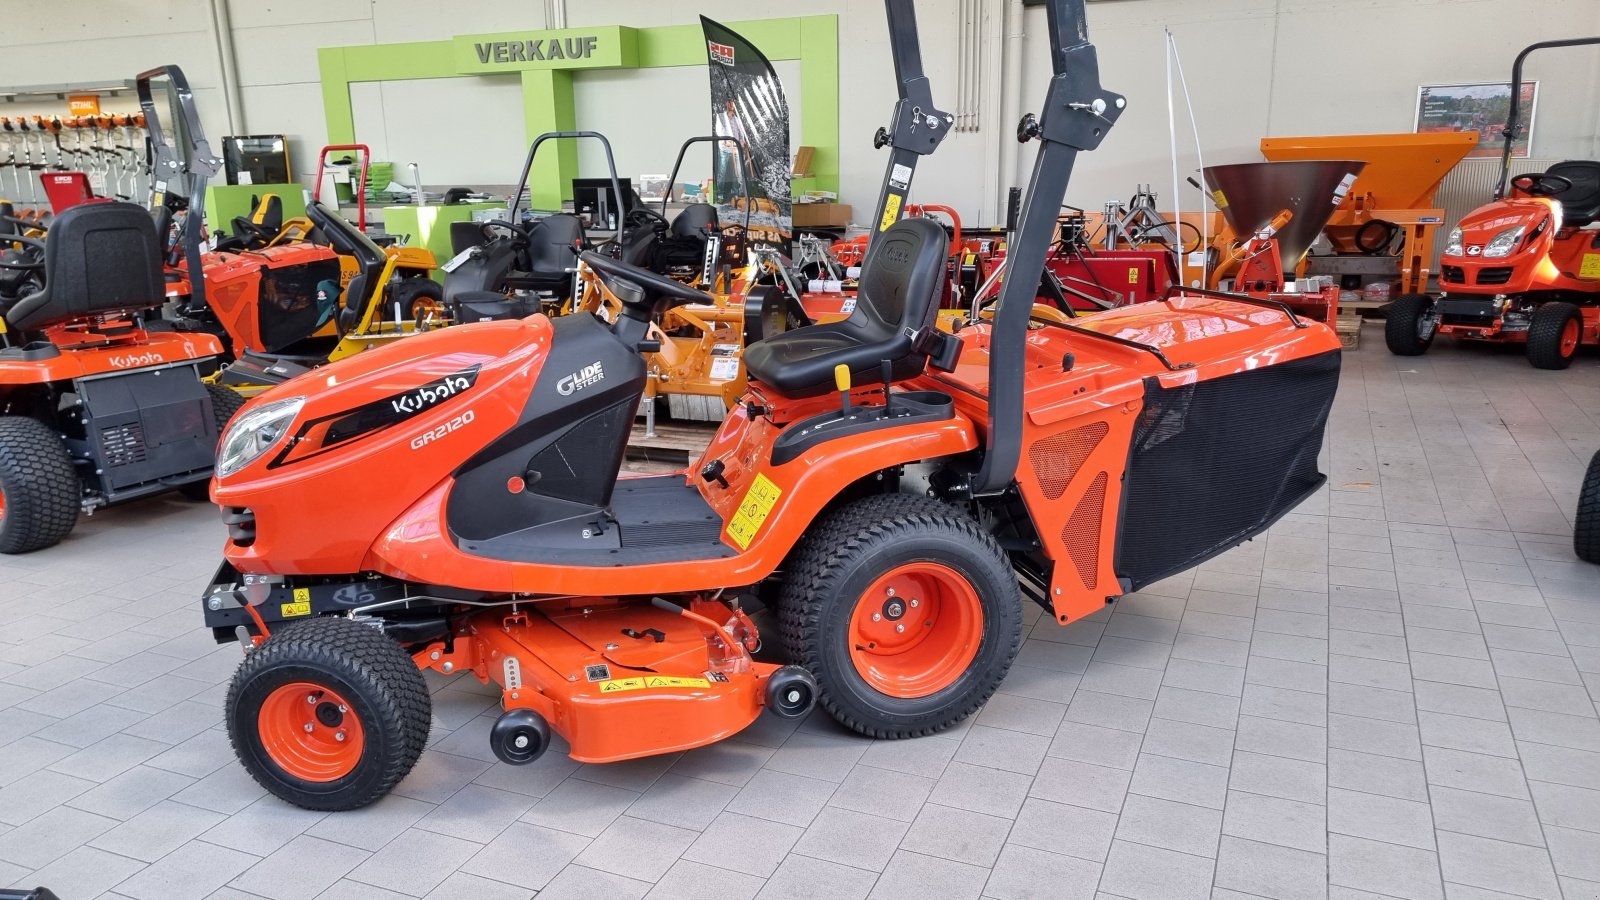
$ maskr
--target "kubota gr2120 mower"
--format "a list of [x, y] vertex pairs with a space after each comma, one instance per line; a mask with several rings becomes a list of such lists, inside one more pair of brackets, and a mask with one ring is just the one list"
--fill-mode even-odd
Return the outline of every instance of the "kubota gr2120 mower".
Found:
[[[1084, 0], [1049, 0], [1053, 79], [1032, 135], [1042, 139], [995, 318], [947, 334], [934, 326], [949, 244], [943, 228], [925, 217], [896, 222], [875, 236], [865, 258], [856, 307], [845, 321], [791, 329], [748, 348], [749, 388], [693, 468], [671, 475], [617, 477], [629, 428], [645, 388], [649, 328], [669, 308], [710, 299], [683, 282], [591, 252], [583, 256], [623, 311], [611, 324], [585, 314], [532, 317], [445, 329], [341, 361], [249, 402], [223, 438], [213, 492], [230, 526], [224, 563], [200, 603], [219, 640], [239, 639], [248, 648], [226, 698], [226, 724], [242, 764], [273, 794], [312, 809], [346, 809], [373, 802], [408, 772], [427, 740], [430, 698], [418, 669], [469, 673], [500, 686], [504, 712], [489, 735], [495, 754], [511, 764], [534, 760], [559, 732], [577, 761], [604, 762], [692, 748], [735, 734], [763, 711], [799, 717], [817, 703], [846, 726], [873, 737], [904, 738], [944, 730], [980, 708], [1003, 678], [1021, 642], [1024, 590], [1062, 625], [1255, 536], [1324, 483], [1316, 462], [1339, 373], [1339, 343], [1332, 331], [1271, 302], [1191, 291], [1065, 323], [1030, 323], [1029, 315], [1076, 153], [1096, 147], [1121, 113], [1124, 98], [1100, 88], [1095, 51], [1085, 36]], [[753, 659], [760, 640], [745, 609], [756, 602], [776, 605], [787, 666]], [[915, 109], [897, 108], [891, 140], [900, 148], [927, 132]], [[887, 0], [893, 42], [913, 28], [912, 0]], [[405, 471], [405, 482], [360, 475]]]
[[1439, 333], [1473, 341], [1525, 343], [1528, 361], [1537, 369], [1567, 369], [1582, 346], [1600, 344], [1600, 229], [1592, 227], [1600, 218], [1600, 160], [1570, 160], [1554, 164], [1546, 172], [1522, 174], [1508, 179], [1512, 148], [1522, 130], [1520, 94], [1523, 62], [1532, 51], [1548, 48], [1600, 44], [1600, 36], [1534, 43], [1520, 52], [1513, 65], [1509, 115], [1504, 131], [1501, 174], [1494, 201], [1467, 214], [1451, 232], [1441, 255], [1440, 299], [1423, 294], [1403, 295], [1390, 304], [1386, 324], [1386, 344], [1395, 355], [1422, 355]]

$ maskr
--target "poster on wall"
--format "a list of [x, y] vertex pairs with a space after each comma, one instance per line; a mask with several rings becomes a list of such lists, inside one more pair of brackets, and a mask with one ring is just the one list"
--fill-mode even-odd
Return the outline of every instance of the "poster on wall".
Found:
[[[1476, 131], [1480, 137], [1477, 147], [1467, 154], [1468, 158], [1498, 158], [1503, 150], [1503, 133], [1510, 110], [1511, 86], [1510, 82], [1423, 85], [1419, 89], [1415, 132], [1419, 133]], [[1521, 86], [1518, 134], [1513, 145], [1512, 158], [1529, 158], [1537, 94], [1537, 82], [1524, 82]]]
[[[791, 236], [790, 112], [782, 86], [768, 59], [742, 36], [705, 16], [700, 17], [707, 46], [714, 135], [727, 139], [716, 144], [713, 194], [723, 229], [742, 227], [748, 209], [750, 240], [783, 245]], [[736, 145], [744, 145], [752, 170], [748, 176], [749, 197], [744, 196], [739, 170], [739, 156]]]

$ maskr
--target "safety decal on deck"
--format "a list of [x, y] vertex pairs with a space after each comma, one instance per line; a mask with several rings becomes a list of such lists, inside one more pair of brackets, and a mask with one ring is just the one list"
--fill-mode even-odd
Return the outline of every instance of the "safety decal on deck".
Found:
[[1139, 281], [1139, 269], [1135, 267], [1133, 268], [1129, 268], [1128, 273], [1128, 284], [1137, 284]]
[[884, 211], [879, 227], [879, 231], [885, 231], [898, 220], [902, 201], [902, 197], [898, 194], [890, 193], [886, 199]]
[[602, 693], [612, 693], [654, 688], [709, 688], [709, 683], [705, 678], [653, 675], [649, 676], [610, 680], [599, 683], [599, 688]]
[[1582, 259], [1579, 272], [1580, 278], [1595, 279], [1600, 279], [1600, 253], [1585, 253]]
[[293, 593], [294, 602], [281, 604], [281, 617], [285, 618], [309, 615], [311, 610], [310, 601], [310, 592], [308, 588], [294, 588]]
[[741, 550], [746, 549], [781, 495], [782, 489], [764, 475], [758, 473], [743, 498], [737, 511], [728, 523], [727, 531]]

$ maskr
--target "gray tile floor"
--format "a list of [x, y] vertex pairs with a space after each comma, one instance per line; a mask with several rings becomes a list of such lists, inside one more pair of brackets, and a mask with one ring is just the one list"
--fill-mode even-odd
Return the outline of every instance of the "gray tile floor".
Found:
[[211, 510], [163, 500], [94, 516], [65, 546], [0, 564], [0, 884], [49, 884], [66, 900], [106, 895], [142, 898], [663, 897], [994, 897], [1600, 897], [1600, 571], [1571, 557], [1569, 520], [1583, 464], [1600, 443], [1600, 355], [1561, 373], [1532, 371], [1520, 356], [1440, 346], [1422, 359], [1391, 358], [1370, 324], [1361, 351], [1348, 354], [1328, 451], [1330, 487], [1259, 540], [1066, 629], [1039, 622], [1000, 693], [973, 720], [939, 738], [877, 743], [845, 733], [819, 715], [798, 726], [766, 718], [733, 740], [694, 752], [608, 766], [579, 766], [555, 754], [520, 770], [496, 763], [484, 740], [495, 700], [472, 682], [436, 680], [433, 746], [393, 796], [362, 812], [320, 816], [266, 798], [234, 761], [219, 722], [223, 690], [239, 654], [199, 629], [194, 596], [213, 565], [222, 530]]

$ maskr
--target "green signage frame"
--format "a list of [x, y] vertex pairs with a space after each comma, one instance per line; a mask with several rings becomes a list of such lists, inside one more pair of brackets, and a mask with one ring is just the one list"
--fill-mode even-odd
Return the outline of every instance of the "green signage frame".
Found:
[[[465, 35], [445, 40], [322, 48], [317, 52], [329, 143], [356, 143], [350, 84], [359, 82], [460, 77], [464, 75], [520, 75], [526, 138], [529, 142], [541, 132], [576, 129], [573, 77], [578, 70], [598, 68], [643, 68], [706, 65], [706, 47], [700, 24], [640, 28], [602, 26]], [[839, 40], [836, 14], [726, 22], [773, 60], [799, 60], [801, 73], [801, 98], [794, 144], [815, 147], [808, 187], [837, 192], [839, 181]], [[557, 208], [571, 178], [577, 174], [577, 150], [571, 141], [556, 142], [554, 154], [541, 153], [528, 180], [534, 208]], [[552, 59], [552, 40], [560, 49], [559, 58]], [[708, 115], [708, 111], [685, 110], [686, 115]]]

